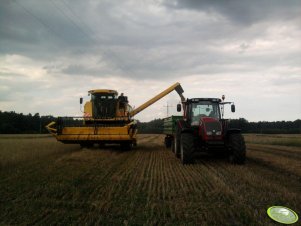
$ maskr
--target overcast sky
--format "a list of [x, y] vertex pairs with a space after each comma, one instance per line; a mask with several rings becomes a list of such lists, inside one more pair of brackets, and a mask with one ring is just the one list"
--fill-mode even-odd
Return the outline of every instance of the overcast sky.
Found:
[[[0, 0], [0, 110], [46, 115], [81, 115], [78, 98], [82, 96], [88, 101], [87, 91], [96, 88], [114, 89], [127, 95], [132, 106], [138, 106], [177, 81], [181, 83], [186, 97], [221, 97], [224, 93], [227, 101], [235, 101], [237, 113], [230, 113], [230, 108], [226, 109], [228, 118], [245, 118], [250, 121], [296, 120], [301, 118], [301, 0], [203, 0], [88, 0]], [[167, 116], [166, 105], [172, 105], [168, 114], [174, 114], [176, 106], [180, 99], [175, 91], [135, 117], [143, 122]]]

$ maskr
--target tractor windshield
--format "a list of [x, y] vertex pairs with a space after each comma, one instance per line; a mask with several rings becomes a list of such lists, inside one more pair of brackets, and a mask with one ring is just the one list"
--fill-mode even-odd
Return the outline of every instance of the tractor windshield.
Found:
[[191, 113], [192, 119], [192, 124], [198, 125], [201, 117], [210, 117], [220, 119], [220, 113], [219, 104], [214, 102], [208, 101], [203, 101], [196, 103], [192, 103]]

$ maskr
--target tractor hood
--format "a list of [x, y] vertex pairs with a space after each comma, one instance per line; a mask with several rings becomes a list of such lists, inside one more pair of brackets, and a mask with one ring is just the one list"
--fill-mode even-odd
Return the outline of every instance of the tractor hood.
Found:
[[219, 120], [215, 118], [209, 117], [202, 117], [200, 120], [200, 124], [199, 128], [200, 130], [199, 132], [201, 136], [202, 136], [206, 139], [210, 139], [215, 138], [213, 139], [220, 138], [221, 138], [222, 134], [222, 126]]

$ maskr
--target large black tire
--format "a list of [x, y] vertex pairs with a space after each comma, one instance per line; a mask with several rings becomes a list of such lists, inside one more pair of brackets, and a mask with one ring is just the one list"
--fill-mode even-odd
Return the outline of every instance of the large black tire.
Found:
[[174, 139], [172, 143], [172, 150], [177, 158], [180, 158], [180, 139], [177, 138], [177, 135], [174, 135]]
[[93, 143], [87, 142], [83, 142], [81, 143], [80, 144], [81, 148], [91, 148], [95, 145]]
[[101, 147], [101, 149], [106, 147], [106, 143], [104, 142], [99, 142], [98, 145], [100, 149]]
[[229, 151], [230, 151], [229, 155], [229, 159], [230, 163], [235, 164], [244, 164], [246, 159], [246, 147], [245, 143], [244, 138], [241, 134], [237, 133], [238, 134], [230, 134], [229, 137]]
[[181, 148], [180, 147], [181, 153], [181, 160], [182, 164], [189, 164], [193, 163], [194, 142], [194, 139], [193, 134], [189, 133], [184, 133], [182, 134], [181, 135], [181, 140], [180, 144]]
[[133, 143], [131, 142], [123, 142], [125, 143], [121, 143], [120, 146], [123, 151], [130, 151], [132, 149], [133, 145]]

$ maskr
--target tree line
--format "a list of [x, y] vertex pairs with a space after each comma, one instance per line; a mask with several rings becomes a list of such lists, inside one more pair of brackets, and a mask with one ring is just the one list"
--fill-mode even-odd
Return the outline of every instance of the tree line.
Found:
[[[229, 123], [229, 128], [237, 128], [242, 130], [242, 133], [251, 133], [274, 134], [301, 134], [301, 121], [300, 119], [293, 121], [274, 121], [270, 122], [264, 121], [254, 122], [250, 122], [242, 117], [238, 119], [231, 119]], [[156, 119], [149, 122], [138, 122], [138, 128], [140, 133], [146, 133], [150, 134], [163, 133], [163, 119]]]
[[[50, 116], [40, 116], [39, 113], [31, 114], [26, 115], [21, 113], [17, 113], [13, 111], [9, 112], [4, 112], [0, 111], [0, 134], [28, 134], [49, 133], [45, 128], [46, 125], [52, 121], [56, 121], [56, 117]], [[297, 134], [301, 133], [301, 121], [300, 119], [293, 121], [276, 121], [270, 122], [264, 121], [254, 122], [250, 122], [243, 118], [230, 120], [229, 127], [232, 128], [237, 128], [241, 129], [243, 133], [253, 133], [276, 134]], [[139, 133], [158, 134], [163, 133], [163, 119], [156, 119], [149, 122], [141, 122], [137, 121], [137, 125]]]
[[52, 121], [56, 120], [56, 118], [52, 116], [40, 116], [39, 113], [25, 115], [21, 113], [15, 113], [14, 111], [8, 112], [4, 112], [0, 111], [0, 134], [31, 134], [44, 133], [48, 133], [48, 132], [45, 127], [45, 125], [46, 125]]

